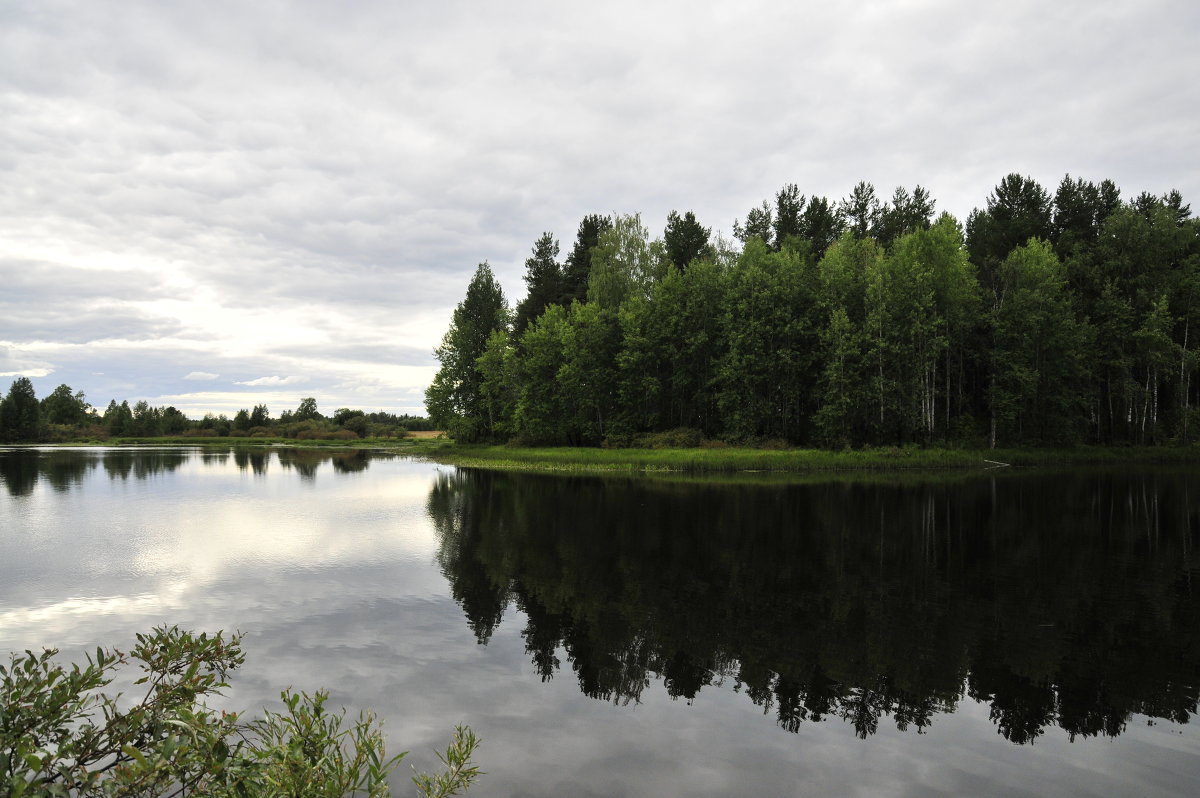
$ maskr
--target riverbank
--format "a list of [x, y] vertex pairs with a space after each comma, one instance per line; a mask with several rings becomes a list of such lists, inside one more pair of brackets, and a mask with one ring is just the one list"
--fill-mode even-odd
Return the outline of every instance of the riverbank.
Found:
[[717, 472], [763, 472], [878, 471], [922, 469], [981, 469], [1015, 467], [1137, 463], [1141, 464], [1200, 462], [1200, 447], [1079, 447], [1064, 449], [975, 450], [898, 447], [840, 451], [809, 449], [785, 449], [771, 450], [733, 447], [678, 449], [611, 449], [572, 447], [523, 448], [503, 446], [464, 445], [444, 442], [430, 446], [422, 453], [438, 462], [450, 465], [519, 471], [596, 472], [673, 472], [694, 473]]

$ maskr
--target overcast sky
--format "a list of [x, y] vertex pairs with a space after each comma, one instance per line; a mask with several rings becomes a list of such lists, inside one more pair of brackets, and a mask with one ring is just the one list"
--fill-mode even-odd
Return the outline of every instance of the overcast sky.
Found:
[[1064, 175], [1116, 181], [1126, 198], [1178, 188], [1200, 210], [1200, 3], [1181, 2], [1001, 2], [602, 2], [178, 2], [0, 1], [0, 381], [29, 375], [40, 397], [65, 382], [102, 408], [113, 398], [176, 406], [193, 417], [266, 403], [274, 416], [312, 395], [327, 414], [340, 406], [423, 413], [423, 391], [437, 368], [433, 352], [479, 261], [491, 262], [512, 305], [524, 295], [523, 262], [541, 232], [552, 231], [568, 252], [583, 214], [637, 211], [657, 236], [670, 209], [694, 210], [702, 224], [729, 233], [733, 220], [792, 181], [805, 193], [842, 199], [859, 179], [872, 182], [881, 195], [920, 184], [962, 221], [1009, 171], [1030, 175], [1052, 191]]

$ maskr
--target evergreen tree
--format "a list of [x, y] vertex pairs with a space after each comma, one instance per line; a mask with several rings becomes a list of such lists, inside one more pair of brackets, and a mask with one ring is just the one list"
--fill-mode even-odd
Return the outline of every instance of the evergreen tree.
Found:
[[11, 441], [35, 441], [39, 438], [41, 422], [40, 408], [31, 380], [26, 377], [19, 377], [13, 381], [7, 394], [0, 402], [0, 440]]
[[709, 238], [711, 230], [700, 225], [690, 209], [681, 217], [675, 210], [669, 213], [663, 239], [665, 252], [668, 261], [682, 272], [695, 260], [709, 254]]
[[264, 404], [259, 404], [254, 406], [250, 414], [250, 424], [251, 428], [258, 427], [264, 427], [268, 425], [270, 421], [268, 407]]
[[458, 439], [469, 441], [485, 439], [494, 433], [495, 418], [489, 418], [480, 390], [483, 378], [478, 369], [477, 361], [487, 348], [487, 343], [493, 332], [509, 330], [509, 312], [502, 290], [489, 265], [485, 262], [478, 266], [464, 299], [455, 309], [450, 326], [435, 354], [442, 365], [426, 392], [426, 407], [432, 421]]
[[882, 205], [878, 214], [876, 227], [872, 233], [877, 242], [885, 248], [889, 248], [896, 239], [903, 235], [923, 229], [928, 229], [931, 224], [935, 203], [929, 196], [927, 191], [918, 184], [911, 194], [903, 187], [897, 187], [890, 202]]
[[605, 216], [592, 214], [584, 217], [579, 226], [575, 243], [564, 263], [563, 268], [561, 304], [568, 305], [573, 301], [586, 302], [590, 277], [592, 250], [597, 246], [601, 235], [612, 227], [612, 220]]
[[106, 431], [110, 436], [119, 437], [133, 434], [133, 415], [126, 399], [118, 406], [114, 400], [110, 401], [103, 420]]
[[874, 234], [878, 226], [881, 209], [872, 184], [861, 180], [854, 188], [849, 196], [840, 203], [840, 213], [851, 233], [857, 238], [863, 238]]
[[809, 201], [802, 217], [801, 236], [811, 242], [811, 256], [819, 261], [841, 234], [843, 227], [843, 221], [837, 210], [826, 197], [813, 197]]
[[775, 211], [773, 226], [773, 249], [779, 250], [787, 246], [793, 246], [791, 242], [802, 235], [803, 230], [802, 217], [806, 202], [806, 197], [800, 194], [797, 184], [786, 184], [776, 195]]
[[524, 277], [527, 287], [527, 296], [517, 306], [514, 316], [513, 333], [519, 336], [528, 326], [531, 321], [541, 315], [548, 305], [558, 303], [563, 295], [563, 277], [561, 268], [557, 260], [559, 245], [550, 232], [545, 232], [534, 244], [531, 256], [525, 260], [526, 272]]
[[765, 199], [760, 207], [752, 208], [748, 213], [744, 224], [740, 223], [735, 219], [733, 223], [733, 235], [744, 244], [748, 243], [750, 239], [757, 239], [768, 245], [771, 243], [774, 228], [773, 211]]
[[1016, 247], [1026, 245], [1031, 238], [1051, 240], [1052, 216], [1051, 198], [1044, 188], [1031, 178], [1012, 173], [1002, 179], [987, 199], [985, 210], [976, 209], [969, 216], [966, 227], [966, 243], [971, 259], [981, 271], [981, 278], [989, 288], [994, 288], [994, 277], [1000, 265]]

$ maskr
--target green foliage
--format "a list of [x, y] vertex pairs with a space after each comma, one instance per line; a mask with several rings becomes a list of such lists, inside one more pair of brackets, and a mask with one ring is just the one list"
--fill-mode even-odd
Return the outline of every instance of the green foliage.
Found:
[[708, 255], [711, 229], [700, 225], [693, 212], [689, 210], [682, 217], [675, 211], [669, 212], [663, 238], [665, 254], [668, 261], [681, 271], [685, 270], [694, 260]]
[[1026, 246], [1015, 249], [1001, 266], [989, 321], [993, 338], [990, 351], [992, 356], [990, 401], [993, 442], [1024, 443], [1052, 443], [1076, 439], [1086, 380], [1085, 362], [1092, 335], [1089, 325], [1077, 319], [1067, 289], [1065, 271], [1048, 243], [1032, 238]]
[[250, 413], [250, 423], [251, 427], [266, 427], [270, 422], [269, 410], [265, 404], [257, 404]]
[[82, 425], [87, 419], [91, 407], [86, 401], [83, 391], [72, 392], [71, 388], [65, 384], [60, 384], [55, 390], [41, 401], [41, 416], [46, 423], [53, 424]]
[[319, 420], [323, 417], [319, 411], [316, 399], [312, 397], [307, 397], [302, 399], [292, 417], [294, 421], [298, 421]]
[[20, 377], [13, 381], [7, 394], [0, 402], [0, 441], [34, 441], [39, 437], [41, 422], [40, 406], [37, 400], [32, 383], [27, 377]]
[[514, 413], [516, 430], [523, 436], [532, 441], [558, 443], [565, 442], [567, 410], [558, 376], [565, 363], [564, 346], [568, 312], [559, 304], [551, 307], [526, 330], [519, 340], [520, 357], [517, 362], [517, 370], [520, 387]]
[[525, 260], [526, 270], [524, 277], [528, 290], [526, 298], [519, 303], [515, 312], [513, 326], [513, 335], [520, 335], [528, 326], [531, 321], [539, 316], [549, 305], [557, 303], [562, 295], [562, 271], [557, 259], [559, 248], [558, 243], [548, 231], [542, 235], [534, 245], [531, 257]]
[[133, 415], [127, 401], [123, 400], [119, 406], [114, 399], [110, 401], [103, 418], [105, 428], [109, 435], [116, 436], [131, 434], [133, 427]]
[[874, 186], [867, 182], [861, 181], [854, 186], [850, 195], [839, 204], [839, 212], [846, 225], [848, 231], [856, 238], [862, 239], [873, 233], [877, 229], [882, 209], [876, 196]]
[[597, 245], [592, 251], [588, 293], [588, 301], [599, 304], [604, 309], [614, 311], [632, 296], [646, 297], [652, 284], [663, 272], [657, 249], [649, 240], [649, 233], [642, 223], [640, 214], [614, 216], [611, 228], [600, 235]]
[[[0, 665], [0, 775], [11, 796], [266, 796], [389, 796], [388, 776], [404, 755], [386, 757], [380, 722], [369, 712], [348, 725], [345, 714], [326, 710], [327, 693], [282, 692], [283, 712], [266, 711], [261, 719], [246, 722], [240, 714], [210, 709], [204, 701], [227, 687], [227, 675], [244, 663], [239, 636], [195, 634], [172, 627], [160, 627], [141, 635], [129, 653], [100, 647], [81, 665], [62, 666], [54, 649], [11, 655], [7, 666]], [[443, 760], [446, 770], [434, 776], [419, 774], [413, 780], [422, 796], [454, 795], [465, 790], [480, 773], [470, 760], [479, 742], [469, 730], [459, 726]], [[105, 694], [120, 668], [135, 662], [143, 674], [134, 684], [143, 694], [133, 703]]]
[[494, 434], [494, 426], [486, 417], [481, 387], [483, 378], [478, 369], [477, 360], [485, 352], [489, 338], [496, 331], [508, 331], [509, 314], [502, 290], [487, 262], [479, 265], [468, 288], [466, 297], [455, 309], [450, 326], [435, 354], [442, 365], [426, 392], [426, 404], [431, 420], [457, 438], [468, 441], [486, 439]]
[[[480, 337], [466, 371], [443, 368], [427, 393], [430, 414], [463, 441], [501, 438], [567, 444], [636, 441], [639, 436], [687, 426], [726, 443], [769, 440], [830, 446], [980, 444], [986, 439], [1025, 444], [1187, 442], [1198, 436], [1191, 421], [1200, 402], [1196, 332], [1200, 317], [1200, 225], [1176, 191], [1123, 204], [1115, 184], [1064, 178], [1053, 198], [1031, 178], [1010, 173], [962, 227], [949, 213], [932, 220], [935, 203], [923, 187], [899, 188], [882, 204], [864, 180], [836, 207], [823, 197], [806, 198], [791, 183], [733, 225], [740, 249], [699, 225], [691, 214], [670, 213], [663, 240], [652, 241], [637, 214], [585, 218], [563, 274], [562, 304], [533, 302], [536, 280], [531, 280], [526, 323], [512, 339]], [[570, 305], [571, 283], [586, 263], [588, 302]], [[552, 251], [553, 238], [547, 232], [534, 250]], [[456, 402], [455, 396], [474, 391], [475, 403]], [[539, 273], [553, 274], [551, 257]]]
[[562, 295], [558, 303], [568, 305], [573, 301], [585, 302], [587, 298], [591, 269], [592, 251], [598, 244], [601, 235], [612, 227], [612, 220], [602, 215], [592, 214], [584, 217], [578, 228], [576, 240], [563, 265], [562, 274]]

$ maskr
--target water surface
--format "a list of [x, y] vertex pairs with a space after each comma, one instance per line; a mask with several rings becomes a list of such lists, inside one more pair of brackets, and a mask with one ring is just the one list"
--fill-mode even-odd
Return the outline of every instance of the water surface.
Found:
[[270, 704], [283, 686], [331, 688], [335, 704], [373, 707], [385, 718], [393, 750], [411, 749], [419, 766], [460, 721], [482, 736], [480, 795], [1193, 795], [1200, 772], [1200, 740], [1194, 721], [1200, 665], [1200, 486], [1183, 470], [1024, 472], [734, 483], [494, 474], [354, 451], [0, 450], [0, 650], [58, 645], [65, 653], [129, 640], [158, 623], [244, 632], [248, 661], [226, 701], [241, 708]]

